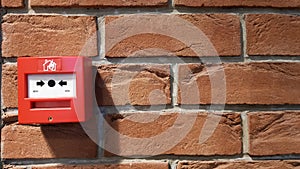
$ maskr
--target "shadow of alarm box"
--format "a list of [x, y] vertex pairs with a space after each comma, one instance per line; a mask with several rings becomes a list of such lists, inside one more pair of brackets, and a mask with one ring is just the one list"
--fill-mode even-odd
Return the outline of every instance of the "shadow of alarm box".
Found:
[[18, 69], [18, 120], [20, 124], [31, 124], [58, 123], [81, 122], [85, 121], [92, 115], [92, 105], [93, 103], [92, 98], [92, 63], [91, 59], [86, 57], [68, 56], [63, 57], [22, 57], [17, 59]]

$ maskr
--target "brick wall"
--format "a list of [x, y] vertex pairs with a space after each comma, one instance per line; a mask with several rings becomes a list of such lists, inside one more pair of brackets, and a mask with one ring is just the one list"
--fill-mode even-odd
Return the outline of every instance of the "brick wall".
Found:
[[[234, 1], [202, 0], [97, 0], [1, 0], [2, 60], [2, 97], [1, 164], [3, 168], [28, 168], [41, 169], [64, 168], [100, 168], [111, 169], [120, 168], [181, 169], [204, 168], [210, 169], [265, 168], [292, 169], [300, 167], [300, 0], [238, 0]], [[95, 100], [95, 116], [85, 123], [38, 125], [21, 125], [17, 123], [18, 109], [17, 58], [23, 56], [73, 56], [92, 57], [95, 71]]]

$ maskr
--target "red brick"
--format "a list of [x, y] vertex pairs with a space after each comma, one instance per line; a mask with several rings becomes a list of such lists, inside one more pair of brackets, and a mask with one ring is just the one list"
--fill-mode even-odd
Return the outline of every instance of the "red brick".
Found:
[[17, 66], [14, 64], [5, 64], [3, 65], [2, 66], [2, 91], [3, 107], [6, 108], [14, 108], [18, 107], [18, 91], [17, 86], [18, 88], [17, 75]]
[[[208, 117], [208, 113], [186, 113], [182, 114], [176, 113], [166, 113], [162, 114], [148, 113], [139, 113], [135, 114], [123, 114], [107, 115], [106, 120], [111, 127], [106, 126], [104, 127], [105, 139], [105, 149], [110, 152], [105, 153], [106, 156], [111, 156], [111, 153], [124, 156], [149, 155], [167, 154], [180, 155], [202, 155], [206, 156], [213, 155], [236, 155], [241, 153], [241, 122], [240, 115], [236, 113], [222, 114], [212, 114], [209, 118], [217, 121], [216, 128], [211, 128], [212, 134], [207, 140], [203, 141], [204, 136], [201, 136], [201, 140], [199, 142], [200, 133], [209, 133], [208, 130], [202, 131], [204, 124]], [[213, 126], [213, 123], [210, 122], [206, 124]], [[117, 135], [113, 134], [116, 129]]]
[[297, 15], [291, 15], [269, 14], [250, 14], [245, 17], [246, 22], [247, 36], [247, 51], [248, 55], [274, 55], [291, 56], [300, 55], [300, 17]]
[[[133, 15], [111, 16], [106, 17], [106, 57], [126, 57], [163, 56], [197, 56], [241, 56], [241, 41], [239, 16], [230, 14], [183, 14], [179, 15]], [[208, 44], [212, 42], [212, 46]]]
[[150, 105], [169, 104], [171, 103], [170, 88], [170, 66], [166, 65], [135, 65], [125, 64], [123, 65], [102, 65], [98, 67], [98, 75], [96, 78], [96, 97], [99, 105], [124, 105], [128, 104], [135, 105]]
[[253, 0], [234, 0], [236, 1], [228, 0], [223, 1], [217, 0], [175, 0], [175, 5], [177, 6], [196, 7], [295, 7], [299, 8], [300, 6], [300, 1], [298, 0], [280, 0], [282, 1], [274, 0], [259, 0], [261, 1]]
[[125, 169], [168, 169], [168, 163], [166, 162], [136, 162], [128, 163], [122, 162], [124, 163], [116, 164], [101, 164], [89, 165], [91, 164], [83, 165], [64, 165], [46, 166], [33, 166], [32, 169], [118, 169], [116, 168]]
[[19, 8], [24, 7], [24, 1], [22, 0], [1, 0], [1, 5], [2, 7], [13, 8]]
[[210, 169], [263, 169], [267, 168], [278, 169], [293, 169], [300, 165], [300, 161], [298, 160], [288, 160], [282, 161], [276, 160], [270, 161], [272, 160], [268, 160], [266, 161], [250, 161], [230, 162], [225, 162], [207, 161], [191, 161], [179, 162], [177, 169], [193, 169], [197, 168]]
[[[262, 62], [260, 63], [228, 63], [220, 65], [205, 65], [197, 64], [179, 65], [179, 86], [178, 103], [181, 104], [230, 104], [263, 104], [267, 105], [278, 104], [300, 104], [300, 92], [299, 88], [300, 78], [300, 63], [279, 63], [281, 62], [275, 63]], [[216, 87], [212, 90], [212, 84], [216, 84]], [[212, 92], [214, 92], [214, 97], [212, 100]], [[221, 99], [223, 96], [226, 100]], [[224, 76], [220, 73], [224, 72]]]
[[48, 7], [152, 7], [152, 6], [156, 7], [163, 6], [167, 6], [168, 2], [168, 0], [150, 0], [152, 1], [144, 0], [129, 0], [125, 1], [121, 0], [112, 0], [114, 1], [108, 0], [31, 0], [31, 6]]
[[1, 143], [3, 146], [1, 151], [3, 159], [26, 159], [67, 158], [97, 158], [97, 146], [87, 135], [79, 124], [71, 124], [49, 125], [45, 125], [41, 126], [37, 125], [20, 125], [13, 123], [14, 124], [7, 125], [2, 129], [1, 138]]
[[89, 16], [72, 16], [50, 15], [5, 15], [3, 18], [2, 29], [3, 33], [2, 54], [4, 57], [21, 56], [61, 56], [70, 55], [95, 56], [98, 54], [97, 45], [96, 18]]
[[248, 114], [249, 120], [249, 130], [250, 140], [249, 142], [250, 146], [249, 150], [251, 155], [258, 156], [269, 155], [292, 154], [300, 154], [300, 111], [290, 112], [292, 111], [286, 111], [284, 112], [257, 112]]

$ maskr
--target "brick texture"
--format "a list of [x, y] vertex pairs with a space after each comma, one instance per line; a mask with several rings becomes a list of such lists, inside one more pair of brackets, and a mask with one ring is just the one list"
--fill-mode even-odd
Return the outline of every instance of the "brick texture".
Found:
[[291, 154], [300, 154], [300, 111], [291, 112], [287, 111], [285, 112], [262, 112], [250, 113], [248, 114], [249, 120], [250, 150], [250, 154], [256, 156], [270, 155]]
[[[300, 92], [299, 88], [300, 78], [300, 63], [273, 63], [263, 62], [261, 63], [233, 63], [223, 64], [218, 66], [214, 65], [208, 65], [206, 66], [198, 64], [180, 65], [179, 68], [179, 85], [178, 104], [209, 104], [213, 103], [220, 104], [224, 103], [229, 104], [300, 104]], [[217, 86], [212, 90], [211, 85], [217, 83]], [[226, 87], [222, 85], [223, 78], [226, 83]], [[226, 100], [219, 99], [223, 96], [226, 97]], [[212, 92], [214, 92], [214, 100], [212, 100]], [[223, 71], [225, 75], [219, 74]], [[194, 91], [198, 88], [198, 92]]]
[[1, 0], [1, 5], [2, 7], [13, 8], [17, 8], [24, 7], [24, 3], [23, 0]]
[[105, 37], [107, 46], [106, 51], [106, 57], [125, 57], [162, 56], [193, 56], [237, 56], [241, 55], [240, 29], [239, 16], [228, 14], [183, 14], [181, 15], [133, 15], [111, 16], [106, 16], [106, 33]]
[[166, 162], [134, 162], [130, 163], [112, 164], [106, 164], [88, 165], [65, 165], [47, 166], [33, 166], [32, 169], [119, 169], [117, 168], [124, 169], [168, 169], [168, 163]]
[[[216, 128], [209, 128], [208, 130], [202, 131], [205, 122], [209, 115], [206, 113], [189, 113], [185, 114], [171, 113], [159, 114], [143, 113], [141, 114], [125, 114], [107, 115], [106, 119], [112, 128], [108, 127], [105, 127], [105, 147], [107, 151], [112, 150], [114, 154], [130, 156], [139, 155], [152, 155], [163, 154], [186, 155], [202, 155], [206, 156], [211, 155], [235, 155], [241, 153], [241, 122], [240, 115], [236, 113], [226, 114], [215, 114], [208, 117], [219, 122], [216, 126]], [[200, 132], [208, 135], [208, 131], [212, 131], [212, 135], [209, 135], [208, 139], [203, 142], [200, 142]], [[112, 133], [116, 129], [121, 135], [126, 136], [126, 138], [117, 136]], [[143, 154], [137, 154], [142, 146]], [[136, 138], [143, 140], [136, 143]], [[110, 153], [106, 152], [107, 157], [111, 155]], [[157, 136], [166, 134], [166, 137]], [[211, 122], [207, 124], [213, 126]], [[178, 139], [178, 144], [174, 141]], [[131, 138], [131, 140], [127, 140], [127, 138]], [[205, 137], [201, 137], [202, 140]]]
[[231, 162], [220, 162], [206, 161], [208, 162], [202, 161], [196, 161], [192, 162], [192, 161], [179, 162], [177, 169], [193, 169], [197, 168], [210, 169], [246, 169], [263, 169], [267, 168], [278, 169], [293, 169], [299, 167], [300, 163], [300, 161], [299, 160], [283, 161], [279, 161], [273, 160], [275, 161], [259, 161]]
[[[0, 168], [9, 169], [99, 169], [218, 169], [300, 169], [300, 14], [300, 0], [65, 0], [0, 0], [1, 30], [1, 97]], [[93, 72], [92, 87], [94, 98], [93, 116], [87, 122], [77, 123], [68, 123], [34, 124], [22, 125], [18, 123], [18, 114], [22, 111], [18, 107], [18, 70], [17, 63], [19, 57], [39, 57], [42, 56], [80, 56], [91, 57], [93, 61]], [[49, 73], [56, 77], [59, 70]], [[217, 66], [216, 60], [223, 61]], [[35, 105], [36, 108], [48, 106]]]
[[95, 56], [98, 54], [97, 45], [96, 18], [91, 16], [71, 16], [49, 15], [5, 15], [3, 18], [2, 29], [3, 33], [2, 52], [2, 56], [6, 57], [19, 56], [55, 56], [59, 55], [61, 56], [68, 55]]
[[3, 107], [6, 108], [14, 108], [18, 107], [18, 91], [17, 87], [18, 85], [17, 78], [18, 80], [17, 73], [17, 66], [14, 64], [5, 64], [3, 65], [2, 66], [2, 93]]
[[96, 78], [96, 97], [99, 105], [125, 105], [129, 104], [134, 105], [151, 105], [166, 104], [170, 104], [171, 100], [170, 95], [170, 66], [166, 65], [125, 65], [102, 65], [98, 67], [98, 74]]
[[43, 126], [35, 125], [30, 126], [28, 125], [19, 125], [15, 123], [7, 125], [2, 129], [1, 138], [1, 143], [3, 146], [1, 150], [3, 159], [29, 159], [52, 158], [97, 158], [97, 146], [86, 134], [79, 124], [67, 124]]
[[299, 8], [300, 6], [300, 1], [298, 0], [284, 0], [280, 1], [276, 0], [262, 0], [258, 1], [254, 0], [234, 0], [236, 1], [228, 0], [223, 1], [217, 0], [175, 0], [175, 5], [177, 6], [196, 7], [295, 7]]
[[163, 6], [167, 6], [168, 2], [167, 0], [154, 0], [150, 1], [146, 0], [126, 0], [128, 1], [116, 0], [113, 1], [109, 0], [31, 0], [31, 6], [46, 7], [152, 7], [152, 6], [156, 7]]
[[300, 17], [296, 15], [291, 15], [269, 14], [250, 14], [245, 17], [246, 22], [247, 36], [247, 51], [248, 55], [276, 55], [289, 56], [300, 55]]

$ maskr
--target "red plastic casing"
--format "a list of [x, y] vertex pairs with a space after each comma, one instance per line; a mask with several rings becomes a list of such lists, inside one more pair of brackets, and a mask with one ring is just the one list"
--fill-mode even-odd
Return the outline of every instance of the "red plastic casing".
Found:
[[[18, 66], [18, 120], [20, 124], [34, 124], [57, 123], [82, 122], [87, 120], [92, 114], [92, 66], [91, 58], [74, 56], [64, 56], [62, 57], [20, 57], [17, 62]], [[76, 97], [45, 98], [28, 98], [28, 75], [33, 75], [36, 74], [72, 74], [76, 75]], [[46, 59], [56, 60], [57, 68], [55, 71], [45, 71], [43, 68], [43, 64]], [[34, 105], [43, 105], [36, 107]]]

